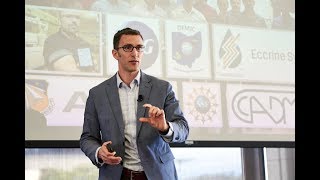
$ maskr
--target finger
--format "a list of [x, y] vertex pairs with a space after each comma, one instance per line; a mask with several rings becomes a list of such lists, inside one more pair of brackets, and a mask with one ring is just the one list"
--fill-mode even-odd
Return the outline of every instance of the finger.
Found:
[[150, 118], [139, 118], [139, 121], [142, 122], [148, 122], [146, 123], [150, 122]]
[[112, 144], [112, 141], [107, 141], [103, 143], [103, 146], [105, 146], [105, 148], [107, 144]]
[[116, 152], [114, 151], [115, 152], [111, 152], [107, 153], [107, 157], [110, 158], [115, 157]]
[[110, 162], [111, 161], [115, 161], [113, 162], [117, 161], [121, 161], [123, 159], [119, 156], [111, 156], [113, 157], [109, 157]]
[[[113, 162], [121, 161], [123, 159], [119, 156], [109, 156], [108, 159]], [[114, 154], [115, 154], [115, 153], [114, 152]]]
[[164, 111], [159, 109], [156, 113], [155, 116], [157, 117], [162, 115], [163, 113], [164, 115]]
[[152, 126], [154, 127], [155, 125], [155, 121], [154, 121], [150, 118], [139, 118], [140, 123], [141, 122], [145, 122], [148, 123]]
[[151, 117], [152, 115], [151, 111], [152, 111], [153, 106], [150, 104], [144, 104], [143, 107], [148, 108], [149, 108], [148, 111], [148, 116]]
[[114, 157], [115, 153], [116, 152], [109, 153], [111, 152], [106, 151], [108, 152], [104, 152], [106, 153], [102, 155], [102, 159], [107, 161], [110, 157]]
[[151, 112], [152, 113], [152, 117], [156, 117], [157, 113], [161, 112], [160, 111], [160, 109], [156, 107], [154, 107]]
[[159, 108], [158, 108], [154, 106], [152, 106], [149, 110], [149, 117], [155, 117], [155, 115], [157, 112]]
[[149, 113], [151, 117], [156, 117], [162, 114], [162, 113], [161, 109], [155, 106], [153, 106], [149, 109]]
[[157, 107], [155, 107], [155, 109], [151, 112], [153, 113], [153, 117], [157, 117], [162, 115], [164, 112], [163, 110]]
[[122, 160], [122, 158], [120, 157], [113, 157], [115, 158], [111, 158], [108, 160], [109, 164], [115, 165], [120, 163]]
[[153, 106], [150, 104], [144, 104], [143, 107], [147, 108], [151, 108]]
[[122, 158], [120, 157], [111, 157], [106, 160], [107, 164], [115, 165], [120, 163], [122, 160]]

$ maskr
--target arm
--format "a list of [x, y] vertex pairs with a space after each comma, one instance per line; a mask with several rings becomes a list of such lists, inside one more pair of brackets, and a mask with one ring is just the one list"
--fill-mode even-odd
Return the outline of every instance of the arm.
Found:
[[164, 111], [166, 115], [166, 120], [171, 123], [173, 131], [173, 137], [171, 142], [184, 142], [187, 138], [189, 134], [189, 127], [187, 121], [184, 116], [182, 110], [180, 109], [179, 102], [175, 97], [171, 84], [169, 84], [167, 88], [167, 96], [165, 102]]
[[92, 162], [92, 163], [98, 167], [101, 167], [104, 163], [113, 165], [118, 164], [120, 163], [122, 159], [121, 157], [117, 157], [115, 156], [116, 152], [109, 152], [106, 146], [107, 144], [111, 144], [112, 142], [110, 141], [106, 142], [102, 142], [100, 131], [101, 131], [100, 125], [96, 108], [96, 105], [94, 100], [94, 96], [95, 94], [90, 89], [86, 105], [84, 116], [83, 132], [82, 133], [80, 139], [80, 147], [81, 149], [85, 154]]
[[87, 99], [86, 104], [84, 115], [83, 131], [82, 132], [80, 139], [80, 147], [81, 149], [87, 157], [91, 160], [93, 164], [99, 167], [102, 165], [98, 163], [96, 161], [96, 153], [97, 149], [102, 145], [100, 134], [100, 127], [94, 102], [93, 94], [92, 93], [90, 89], [89, 94], [89, 95]]
[[169, 83], [166, 90], [166, 95], [163, 110], [157, 107], [150, 104], [144, 104], [144, 107], [148, 108], [148, 116], [150, 116], [146, 118], [142, 118], [138, 119], [142, 122], [148, 122], [152, 127], [156, 128], [163, 137], [165, 141], [170, 142], [184, 142], [187, 138], [189, 133], [189, 129], [188, 124], [179, 106], [179, 104], [175, 97], [173, 90], [172, 92], [172, 87]]

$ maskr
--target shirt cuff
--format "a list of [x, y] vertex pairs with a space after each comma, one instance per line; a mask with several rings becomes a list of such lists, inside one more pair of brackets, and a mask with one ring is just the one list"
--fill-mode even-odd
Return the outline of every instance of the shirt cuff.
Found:
[[173, 137], [173, 126], [171, 122], [168, 122], [169, 128], [168, 132], [166, 133], [168, 134], [163, 135], [162, 133], [161, 135], [166, 142], [171, 142]]
[[102, 146], [98, 147], [95, 153], [95, 159], [98, 165], [99, 164], [101, 166], [105, 163], [103, 162], [104, 161], [100, 162], [98, 156], [98, 152], [101, 147]]

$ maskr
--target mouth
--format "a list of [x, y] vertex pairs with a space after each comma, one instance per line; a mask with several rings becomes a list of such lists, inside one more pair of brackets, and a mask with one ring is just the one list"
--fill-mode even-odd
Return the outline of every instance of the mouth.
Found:
[[128, 62], [132, 63], [139, 63], [139, 61], [137, 60], [132, 60]]

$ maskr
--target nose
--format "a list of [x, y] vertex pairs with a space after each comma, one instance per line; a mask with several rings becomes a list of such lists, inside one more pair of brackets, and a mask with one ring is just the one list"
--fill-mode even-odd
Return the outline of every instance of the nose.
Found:
[[136, 57], [139, 53], [135, 47], [134, 47], [131, 53], [132, 55]]

